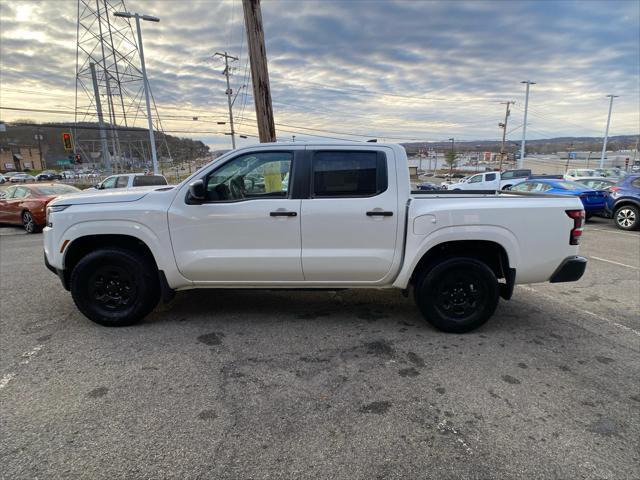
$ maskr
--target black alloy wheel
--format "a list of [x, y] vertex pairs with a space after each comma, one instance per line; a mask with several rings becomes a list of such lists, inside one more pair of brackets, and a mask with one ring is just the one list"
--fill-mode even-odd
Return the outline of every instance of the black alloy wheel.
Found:
[[470, 331], [482, 325], [493, 315], [499, 300], [499, 285], [495, 274], [485, 263], [473, 258], [460, 257], [445, 259], [426, 269], [418, 279], [415, 286], [415, 299], [425, 319], [434, 326], [443, 331], [451, 333], [462, 333]]
[[127, 326], [138, 322], [152, 311], [160, 299], [160, 287], [157, 267], [151, 257], [141, 252], [114, 247], [96, 250], [85, 255], [71, 271], [70, 287], [73, 299], [80, 311], [89, 319], [104, 326]]
[[120, 266], [110, 266], [106, 265], [99, 268], [90, 276], [88, 286], [88, 291], [90, 298], [106, 310], [115, 312], [123, 310], [130, 306], [135, 300], [138, 293], [135, 279], [133, 275]]

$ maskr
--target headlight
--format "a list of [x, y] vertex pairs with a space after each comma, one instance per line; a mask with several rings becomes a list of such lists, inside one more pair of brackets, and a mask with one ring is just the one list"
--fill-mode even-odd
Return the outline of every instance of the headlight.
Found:
[[63, 211], [69, 207], [69, 205], [56, 205], [54, 206], [48, 206], [46, 212], [46, 225], [50, 227], [52, 226], [50, 222], [50, 215], [53, 213], [59, 212]]

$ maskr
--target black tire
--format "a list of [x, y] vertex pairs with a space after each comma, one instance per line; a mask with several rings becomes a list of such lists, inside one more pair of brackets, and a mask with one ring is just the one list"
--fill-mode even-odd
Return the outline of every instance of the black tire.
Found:
[[415, 288], [415, 300], [425, 319], [437, 329], [450, 333], [465, 333], [480, 327], [493, 315], [499, 300], [499, 285], [494, 273], [487, 265], [480, 261], [472, 258], [459, 257], [444, 260], [426, 269], [417, 282]]
[[613, 217], [614, 222], [618, 228], [629, 231], [636, 230], [640, 227], [640, 209], [636, 206], [632, 204], [627, 204], [616, 208]]
[[34, 219], [32, 213], [27, 210], [22, 213], [22, 221], [23, 227], [27, 234], [32, 234], [40, 232], [40, 227], [36, 223]]
[[115, 327], [132, 325], [138, 322], [151, 312], [159, 302], [160, 292], [157, 269], [151, 260], [139, 253], [119, 248], [109, 248], [95, 251], [88, 254], [80, 260], [71, 273], [70, 286], [73, 299], [79, 310], [89, 319], [104, 326]]
[[506, 186], [502, 187], [502, 190], [506, 191], [511, 190], [512, 186], [513, 185], [504, 185]]
[[592, 213], [585, 213], [585, 222], [590, 221], [594, 214]]

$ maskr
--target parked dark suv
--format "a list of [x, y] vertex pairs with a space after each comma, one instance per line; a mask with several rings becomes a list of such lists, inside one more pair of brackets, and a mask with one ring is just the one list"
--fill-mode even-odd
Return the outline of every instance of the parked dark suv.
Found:
[[629, 175], [621, 180], [614, 186], [607, 188], [611, 192], [607, 198], [606, 208], [608, 213], [612, 215], [614, 222], [618, 228], [625, 230], [636, 230], [640, 228], [640, 175]]

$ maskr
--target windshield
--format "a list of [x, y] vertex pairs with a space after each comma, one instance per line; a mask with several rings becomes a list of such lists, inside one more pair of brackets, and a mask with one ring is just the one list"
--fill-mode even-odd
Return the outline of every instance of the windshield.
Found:
[[79, 192], [80, 190], [72, 186], [64, 185], [48, 185], [46, 186], [40, 186], [36, 189], [38, 193], [45, 195], [61, 195], [63, 194]]

